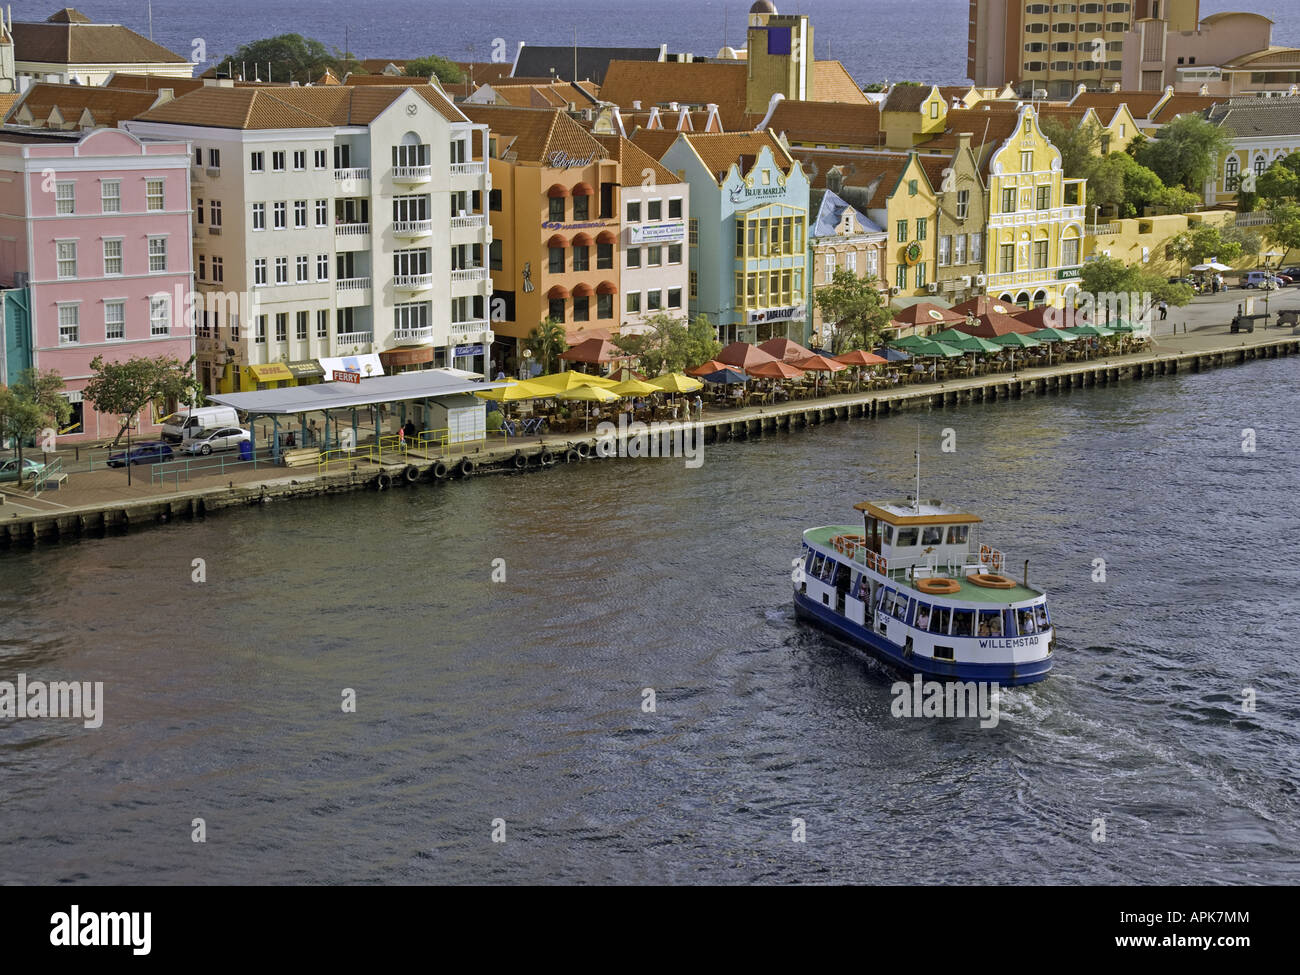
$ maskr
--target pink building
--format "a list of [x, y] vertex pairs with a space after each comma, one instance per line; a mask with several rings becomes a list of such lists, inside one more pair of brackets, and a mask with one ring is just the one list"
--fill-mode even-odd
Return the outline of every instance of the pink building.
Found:
[[[109, 361], [166, 355], [186, 361], [193, 352], [194, 336], [183, 298], [192, 292], [189, 146], [183, 141], [146, 141], [118, 129], [99, 129], [88, 132], [0, 131], [0, 278], [30, 286], [33, 360], [37, 369], [57, 371], [64, 379], [74, 412], [67, 438], [101, 438], [117, 434], [120, 418], [99, 415], [81, 395], [97, 354]], [[152, 413], [141, 418], [140, 432], [147, 434], [157, 429]]]

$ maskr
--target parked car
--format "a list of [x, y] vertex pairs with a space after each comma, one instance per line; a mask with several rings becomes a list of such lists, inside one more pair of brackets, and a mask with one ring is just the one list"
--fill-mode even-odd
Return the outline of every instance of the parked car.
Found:
[[1280, 273], [1292, 279], [1293, 282], [1300, 280], [1300, 266], [1283, 269]]
[[203, 439], [204, 435], [222, 427], [239, 425], [239, 419], [234, 408], [225, 406], [191, 408], [183, 407], [162, 421], [161, 435], [164, 440], [171, 443], [183, 443], [190, 440]]
[[1282, 287], [1292, 282], [1290, 278], [1265, 270], [1255, 270], [1244, 273], [1241, 277], [1241, 288], [1259, 288], [1270, 280], [1275, 287]]
[[209, 455], [215, 451], [237, 450], [242, 442], [252, 440], [249, 430], [237, 427], [222, 427], [207, 433], [200, 437], [185, 444], [184, 449], [195, 454]]
[[[19, 465], [17, 457], [12, 457], [0, 462], [0, 482], [19, 481]], [[30, 458], [24, 457], [22, 461], [22, 481], [29, 481], [45, 469], [46, 464], [35, 461]]]
[[[158, 463], [173, 458], [173, 452], [172, 447], [161, 441], [151, 441], [132, 445], [129, 452], [129, 464]], [[127, 461], [128, 452], [124, 451], [116, 454], [111, 454], [107, 462], [110, 467], [123, 467]]]

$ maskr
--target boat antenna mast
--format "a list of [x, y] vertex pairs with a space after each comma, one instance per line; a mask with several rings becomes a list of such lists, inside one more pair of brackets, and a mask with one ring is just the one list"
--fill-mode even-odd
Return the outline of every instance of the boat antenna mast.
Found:
[[920, 425], [918, 422], [917, 429], [917, 444], [915, 453], [916, 467], [916, 482], [914, 506], [916, 512], [920, 514], [920, 478], [921, 434]]

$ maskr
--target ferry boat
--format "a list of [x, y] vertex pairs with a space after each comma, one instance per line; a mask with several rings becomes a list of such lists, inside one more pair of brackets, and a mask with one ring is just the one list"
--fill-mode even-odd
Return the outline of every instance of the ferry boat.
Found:
[[902, 502], [863, 502], [854, 507], [863, 514], [863, 524], [822, 526], [804, 531], [800, 558], [794, 560], [794, 598], [797, 615], [817, 624], [897, 668], [942, 680], [994, 682], [1006, 686], [1042, 681], [1051, 670], [1054, 639], [1045, 593], [1028, 585], [1028, 562], [1023, 583], [1002, 574], [1006, 557], [996, 549], [977, 543], [975, 528], [982, 519], [933, 500], [922, 502], [918, 500]]

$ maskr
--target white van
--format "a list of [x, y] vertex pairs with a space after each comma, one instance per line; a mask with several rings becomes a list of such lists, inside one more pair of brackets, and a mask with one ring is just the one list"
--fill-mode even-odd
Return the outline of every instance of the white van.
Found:
[[206, 432], [221, 427], [238, 427], [239, 422], [236, 410], [228, 406], [214, 406], [193, 408], [183, 407], [164, 420], [161, 433], [164, 440], [170, 443], [184, 443], [199, 437]]

